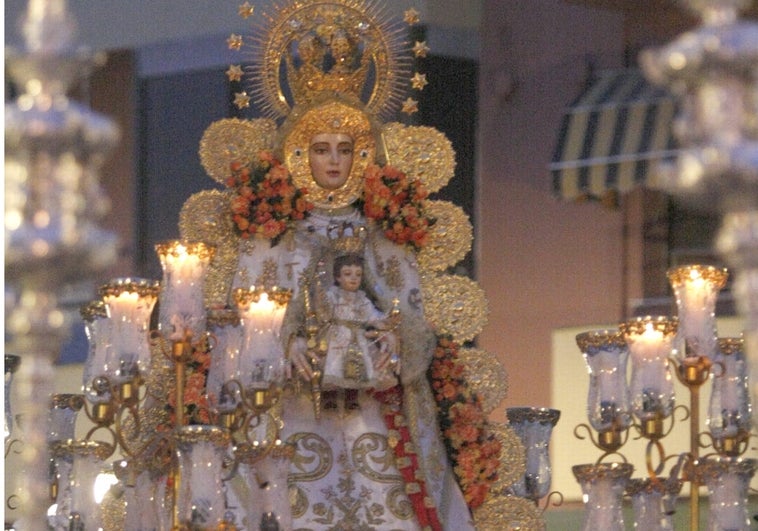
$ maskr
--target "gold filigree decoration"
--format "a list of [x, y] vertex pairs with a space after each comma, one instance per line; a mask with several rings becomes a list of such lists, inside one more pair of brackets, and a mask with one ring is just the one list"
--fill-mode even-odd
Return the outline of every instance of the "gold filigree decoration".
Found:
[[330, 445], [325, 439], [314, 433], [300, 432], [291, 435], [286, 442], [296, 447], [296, 452], [292, 459], [292, 464], [299, 472], [290, 471], [289, 484], [295, 484], [318, 480], [326, 476], [332, 469], [334, 458]]
[[391, 513], [397, 518], [401, 520], [408, 520], [414, 517], [413, 507], [408, 498], [403, 484], [400, 484], [391, 488], [387, 495], [388, 502], [387, 505]]
[[421, 287], [425, 316], [439, 335], [451, 335], [455, 341], [462, 342], [470, 341], [481, 332], [487, 321], [488, 307], [484, 292], [478, 284], [469, 278], [455, 275], [446, 275], [425, 275], [421, 277]]
[[495, 496], [490, 498], [473, 512], [477, 531], [500, 531], [504, 529], [517, 529], [521, 531], [542, 531], [546, 530], [546, 524], [541, 515], [539, 508], [532, 502], [524, 498], [512, 496]]
[[405, 173], [411, 178], [421, 180], [430, 194], [436, 192], [446, 185], [454, 175], [455, 169], [455, 153], [451, 143], [443, 133], [432, 127], [424, 126], [406, 126], [400, 123], [394, 122], [385, 125], [382, 131], [388, 163]]
[[[383, 483], [389, 483], [402, 482], [402, 477], [398, 474], [383, 474], [379, 471], [391, 469], [394, 464], [394, 455], [389, 446], [387, 438], [377, 433], [364, 433], [355, 442], [352, 449], [352, 459], [357, 472], [367, 477], [373, 481]], [[380, 469], [376, 469], [371, 465], [375, 465]]]
[[307, 496], [301, 488], [294, 484], [289, 484], [288, 491], [289, 503], [291, 508], [292, 516], [294, 519], [300, 518], [306, 513], [309, 507], [309, 504]]
[[126, 509], [126, 502], [124, 496], [119, 496], [115, 494], [115, 489], [109, 489], [100, 504], [102, 524], [105, 531], [119, 531], [125, 529]]
[[473, 228], [468, 216], [462, 208], [448, 201], [435, 200], [426, 202], [427, 213], [436, 220], [429, 230], [427, 243], [418, 254], [418, 265], [422, 272], [443, 271], [463, 260], [471, 248], [473, 237]]
[[498, 477], [491, 487], [491, 493], [496, 494], [503, 493], [517, 481], [521, 479], [526, 470], [525, 459], [526, 451], [522, 441], [513, 428], [508, 423], [490, 422], [487, 425], [487, 431], [495, 435], [496, 439], [501, 443], [500, 465], [498, 469]]
[[179, 216], [179, 228], [182, 238], [188, 241], [198, 241], [213, 245], [217, 249], [209, 266], [204, 288], [204, 299], [206, 307], [217, 307], [227, 305], [231, 286], [236, 271], [239, 251], [239, 239], [234, 231], [229, 206], [230, 199], [229, 193], [216, 190], [207, 190], [192, 195], [184, 204]]
[[392, 256], [386, 261], [379, 259], [379, 253], [375, 253], [377, 260], [377, 272], [386, 282], [388, 287], [394, 290], [398, 291], [402, 289], [404, 285], [404, 279], [402, 274], [400, 261], [398, 257]]
[[321, 92], [338, 92], [358, 97], [368, 93], [367, 110], [372, 115], [387, 115], [398, 108], [399, 100], [411, 69], [411, 59], [407, 44], [403, 40], [402, 22], [388, 18], [388, 12], [375, 3], [364, 0], [333, 0], [329, 2], [276, 2], [271, 11], [256, 19], [253, 29], [254, 38], [247, 40], [252, 44], [249, 77], [251, 93], [263, 112], [272, 117], [284, 117], [297, 104], [306, 103]]
[[234, 160], [246, 165], [255, 160], [261, 150], [272, 149], [274, 137], [276, 130], [276, 123], [272, 120], [266, 119], [244, 120], [229, 118], [213, 122], [205, 131], [199, 145], [199, 154], [201, 163], [208, 174], [219, 183], [225, 184], [227, 178], [230, 174], [230, 165]]
[[279, 285], [278, 270], [277, 262], [272, 258], [267, 258], [262, 265], [262, 269], [260, 274], [254, 283], [255, 286], [271, 287]]
[[488, 414], [495, 410], [506, 397], [508, 388], [507, 374], [505, 368], [494, 355], [482, 349], [468, 348], [459, 349], [459, 359], [465, 368], [466, 379], [472, 389], [482, 400], [482, 409]]

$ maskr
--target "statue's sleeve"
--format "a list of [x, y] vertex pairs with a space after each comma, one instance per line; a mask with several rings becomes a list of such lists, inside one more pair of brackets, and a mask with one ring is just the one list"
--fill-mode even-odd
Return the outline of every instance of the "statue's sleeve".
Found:
[[390, 311], [396, 299], [401, 315], [399, 333], [401, 344], [401, 383], [407, 384], [424, 377], [434, 352], [435, 334], [425, 319], [421, 295], [420, 283], [417, 264], [413, 252], [406, 248], [389, 241], [378, 231], [372, 230], [369, 235], [369, 243], [366, 254], [367, 272], [367, 285], [378, 302], [379, 308], [385, 312]]

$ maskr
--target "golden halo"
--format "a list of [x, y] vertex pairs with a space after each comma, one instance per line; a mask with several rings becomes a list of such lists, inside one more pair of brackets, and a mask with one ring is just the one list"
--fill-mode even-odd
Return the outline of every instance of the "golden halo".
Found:
[[438, 334], [444, 335], [449, 334], [457, 341], [461, 342], [470, 341], [481, 332], [487, 321], [488, 308], [484, 292], [478, 284], [469, 278], [463, 276], [442, 274], [421, 276], [421, 288], [425, 315]]
[[[302, 112], [294, 111], [282, 127], [284, 138], [282, 147], [285, 163], [291, 174], [294, 185], [299, 188], [305, 188], [308, 192], [307, 199], [319, 208], [340, 208], [353, 203], [361, 196], [363, 189], [363, 175], [368, 165], [374, 162], [376, 153], [376, 146], [372, 129], [372, 123], [367, 114], [355, 106], [339, 100], [330, 100], [307, 108]], [[335, 190], [328, 190], [319, 186], [313, 179], [308, 155], [311, 139], [316, 135], [322, 133], [343, 133], [351, 137], [354, 144], [354, 155], [349, 177], [343, 186]]]
[[508, 488], [521, 479], [526, 470], [525, 458], [526, 452], [523, 442], [515, 431], [509, 424], [496, 422], [489, 422], [487, 425], [487, 431], [493, 434], [501, 444], [500, 465], [498, 469], [498, 477], [491, 487], [491, 491], [492, 495], [506, 492]]
[[208, 190], [193, 194], [184, 204], [179, 214], [179, 229], [182, 238], [188, 241], [198, 241], [213, 245], [216, 250], [207, 273], [204, 286], [204, 302], [206, 307], [224, 306], [227, 302], [232, 280], [237, 268], [239, 237], [235, 232], [230, 207], [230, 191]]
[[[384, 115], [399, 108], [403, 91], [407, 84], [411, 65], [401, 21], [392, 19], [379, 3], [362, 0], [319, 0], [307, 2], [292, 0], [275, 2], [270, 11], [255, 19], [251, 39], [251, 67], [246, 70], [246, 76], [252, 96], [263, 112], [274, 118], [286, 116], [294, 105], [308, 102], [317, 92], [338, 90], [362, 98], [366, 103], [367, 111], [373, 115]], [[336, 72], [334, 68], [327, 70], [324, 63], [310, 56], [312, 52], [304, 44], [315, 40], [327, 47], [333, 46], [336, 34], [346, 36], [354, 51], [360, 50], [361, 65], [349, 65], [347, 74]], [[364, 87], [368, 70], [374, 74], [370, 86]]]
[[428, 200], [426, 204], [426, 212], [436, 220], [429, 230], [429, 238], [427, 243], [419, 252], [417, 256], [419, 267], [423, 271], [442, 271], [455, 265], [464, 258], [471, 248], [473, 237], [473, 228], [468, 217], [462, 208], [448, 201], [436, 200]]
[[481, 397], [484, 412], [489, 414], [505, 399], [508, 387], [507, 376], [505, 368], [494, 355], [482, 349], [464, 348], [459, 351], [459, 358], [465, 368], [466, 379], [473, 391]]
[[514, 496], [500, 496], [490, 496], [481, 506], [473, 510], [476, 529], [480, 531], [500, 531], [504, 529], [518, 529], [522, 531], [542, 531], [546, 530], [546, 524], [542, 517], [539, 508], [534, 503], [527, 499]]
[[424, 126], [406, 126], [400, 123], [392, 122], [384, 126], [382, 133], [389, 164], [405, 173], [412, 178], [421, 180], [430, 193], [436, 192], [448, 184], [455, 171], [455, 153], [451, 143], [443, 133], [432, 127]]
[[276, 125], [274, 121], [269, 119], [242, 120], [232, 118], [219, 120], [213, 123], [206, 129], [200, 142], [199, 153], [201, 163], [208, 174], [219, 183], [225, 184], [227, 178], [230, 174], [230, 162], [237, 161], [247, 164], [254, 160], [261, 150], [272, 149]]

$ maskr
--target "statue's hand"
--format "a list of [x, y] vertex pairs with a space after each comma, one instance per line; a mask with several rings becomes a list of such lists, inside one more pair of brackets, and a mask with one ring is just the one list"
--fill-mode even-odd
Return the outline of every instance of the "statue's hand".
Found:
[[306, 340], [303, 338], [296, 338], [289, 344], [288, 355], [291, 363], [287, 367], [290, 373], [286, 377], [292, 378], [292, 371], [293, 367], [299, 377], [306, 381], [310, 381], [313, 377], [313, 373], [310, 361], [310, 357], [308, 354]]
[[380, 372], [390, 370], [396, 374], [400, 373], [400, 363], [398, 343], [396, 335], [391, 332], [381, 334], [378, 340], [379, 346], [379, 355], [375, 361], [374, 366], [375, 370]]

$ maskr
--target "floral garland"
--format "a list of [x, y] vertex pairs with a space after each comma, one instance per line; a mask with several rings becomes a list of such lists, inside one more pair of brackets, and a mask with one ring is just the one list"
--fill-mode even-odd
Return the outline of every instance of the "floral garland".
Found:
[[464, 367], [458, 360], [458, 346], [451, 338], [440, 336], [430, 369], [431, 382], [437, 403], [441, 430], [459, 483], [468, 506], [473, 509], [481, 505], [485, 500], [493, 483], [497, 478], [501, 446], [495, 435], [486, 431], [487, 419], [482, 407], [480, 398], [470, 390], [464, 378]]
[[425, 202], [428, 194], [420, 180], [411, 180], [402, 172], [390, 166], [368, 165], [364, 175], [363, 211], [366, 217], [378, 221], [386, 237], [397, 244], [407, 244], [417, 251], [427, 244], [429, 228], [435, 220], [425, 212]]
[[[192, 345], [192, 353], [189, 360], [185, 364], [185, 380], [183, 401], [184, 409], [184, 422], [188, 425], [206, 425], [211, 423], [210, 412], [210, 406], [206, 392], [206, 383], [211, 361], [211, 357], [208, 342], [205, 340]], [[172, 391], [168, 395], [165, 407], [170, 416], [170, 426], [174, 426], [176, 422], [176, 394]]]
[[396, 464], [405, 484], [405, 491], [412, 505], [420, 527], [425, 530], [436, 531], [442, 531], [442, 526], [439, 520], [433, 500], [429, 496], [426, 485], [420, 473], [419, 458], [415, 450], [406, 419], [402, 412], [402, 390], [399, 385], [386, 390], [374, 392], [374, 397], [381, 403], [381, 411], [388, 429], [388, 443], [393, 450]]
[[292, 221], [303, 219], [314, 206], [304, 198], [308, 191], [303, 188], [296, 188], [293, 184], [288, 170], [276, 159], [270, 151], [261, 151], [255, 164], [245, 165], [237, 161], [230, 163], [231, 174], [225, 184], [235, 192], [231, 202], [232, 217], [237, 231], [241, 237], [247, 239], [253, 236], [260, 236], [267, 239], [274, 239], [284, 233]]

